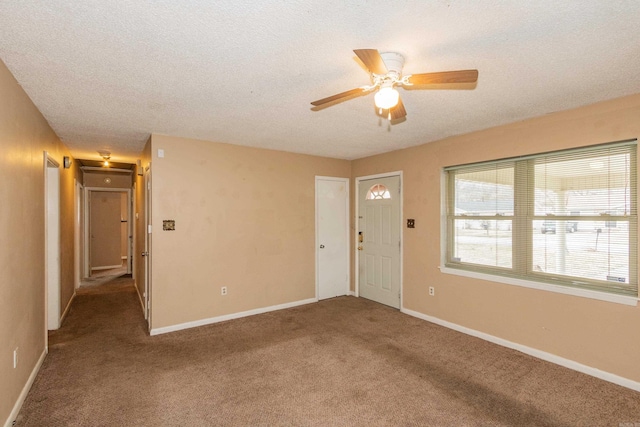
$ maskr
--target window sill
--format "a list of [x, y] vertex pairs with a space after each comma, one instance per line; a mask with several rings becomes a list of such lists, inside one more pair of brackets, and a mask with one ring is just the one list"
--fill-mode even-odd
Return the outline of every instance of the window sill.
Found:
[[573, 288], [550, 284], [514, 278], [469, 271], [440, 266], [439, 268], [442, 273], [461, 276], [494, 282], [519, 286], [534, 289], [598, 300], [632, 306], [637, 306], [638, 302], [638, 298], [582, 289]]

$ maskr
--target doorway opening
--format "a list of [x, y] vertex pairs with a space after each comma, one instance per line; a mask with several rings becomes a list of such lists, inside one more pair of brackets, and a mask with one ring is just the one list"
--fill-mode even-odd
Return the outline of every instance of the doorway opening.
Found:
[[116, 188], [84, 187], [84, 262], [83, 281], [108, 274], [132, 274], [133, 244], [132, 213], [132, 190], [127, 188]]

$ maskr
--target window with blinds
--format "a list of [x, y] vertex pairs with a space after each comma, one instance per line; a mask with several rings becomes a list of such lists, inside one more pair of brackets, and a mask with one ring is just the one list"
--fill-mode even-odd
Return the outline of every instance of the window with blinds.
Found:
[[446, 263], [448, 267], [629, 296], [638, 297], [637, 274], [637, 205], [636, 140], [503, 160], [445, 168], [447, 193], [446, 202]]

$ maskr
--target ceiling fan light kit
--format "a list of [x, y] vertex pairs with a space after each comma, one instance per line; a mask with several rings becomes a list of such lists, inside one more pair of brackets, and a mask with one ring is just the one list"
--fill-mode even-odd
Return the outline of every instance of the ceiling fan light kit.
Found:
[[394, 107], [398, 104], [399, 98], [399, 94], [397, 90], [393, 88], [393, 83], [384, 83], [375, 95], [374, 99], [376, 107], [380, 109], [389, 109]]
[[389, 121], [403, 119], [407, 114], [397, 90], [394, 86], [411, 86], [416, 85], [423, 86], [444, 84], [477, 83], [478, 70], [470, 70], [450, 71], [409, 75], [403, 75], [404, 58], [401, 54], [394, 52], [386, 52], [380, 53], [374, 49], [359, 49], [354, 51], [370, 73], [372, 84], [344, 92], [312, 102], [311, 104], [318, 107], [358, 95], [364, 94], [377, 89], [374, 99], [376, 107], [381, 111], [378, 112], [382, 115], [383, 110], [387, 110]]

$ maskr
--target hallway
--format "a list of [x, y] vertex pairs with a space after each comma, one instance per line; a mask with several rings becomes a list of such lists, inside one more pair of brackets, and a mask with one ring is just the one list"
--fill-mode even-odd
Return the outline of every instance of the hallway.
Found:
[[[146, 326], [132, 279], [129, 275], [102, 275], [103, 282], [98, 285], [83, 284], [78, 290], [67, 317], [59, 330], [49, 331], [49, 352], [17, 419], [16, 425], [22, 426], [57, 425], [108, 425], [112, 423], [104, 416], [110, 413], [118, 413], [124, 406], [133, 404], [130, 394], [132, 389], [123, 388], [127, 378], [131, 378], [137, 370], [136, 358], [143, 356], [137, 351], [143, 347], [141, 341], [147, 337]], [[104, 371], [96, 368], [111, 365], [113, 375], [104, 376]], [[132, 351], [121, 352], [123, 347]]]
[[88, 288], [97, 286], [105, 284], [115, 279], [127, 275], [127, 269], [126, 260], [123, 260], [122, 265], [118, 268], [103, 270], [94, 271], [90, 277], [84, 278], [81, 282], [80, 289], [76, 292], [82, 292]]

